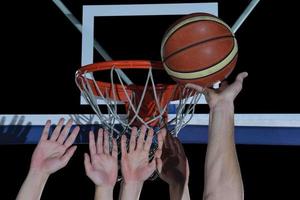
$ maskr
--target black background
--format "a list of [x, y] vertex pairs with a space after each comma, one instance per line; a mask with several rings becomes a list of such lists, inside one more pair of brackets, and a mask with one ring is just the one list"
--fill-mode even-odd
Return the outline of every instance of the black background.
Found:
[[[7, 1], [1, 2], [1, 16], [2, 20], [1, 37], [1, 82], [0, 114], [26, 114], [35, 113], [39, 114], [78, 113], [90, 111], [88, 107], [79, 106], [79, 93], [74, 82], [74, 73], [80, 65], [81, 45], [81, 35], [51, 1]], [[237, 67], [230, 78], [232, 79], [238, 72], [246, 70], [249, 74], [243, 91], [236, 101], [236, 113], [300, 113], [298, 90], [298, 55], [299, 33], [297, 29], [299, 18], [295, 1], [262, 0], [236, 34], [239, 42], [239, 59]], [[257, 146], [238, 145], [238, 152], [245, 188], [245, 199], [299, 199], [300, 157], [300, 148], [284, 146]], [[81, 145], [67, 167], [50, 177], [45, 189], [42, 199], [93, 199], [94, 186], [84, 174], [83, 161], [83, 152], [87, 151], [87, 146]], [[34, 145], [21, 145], [19, 146], [0, 146], [0, 152], [1, 162], [0, 167], [1, 199], [14, 199], [26, 175]], [[203, 188], [203, 172], [204, 160], [206, 145], [189, 144], [184, 146], [188, 156], [191, 170], [190, 187], [192, 199], [201, 199]], [[236, 0], [220, 1], [219, 8], [219, 16], [231, 26], [250, 1]], [[128, 49], [134, 55], [125, 55], [126, 50], [114, 49], [114, 45], [108, 43], [113, 52], [112, 56], [117, 59], [147, 58], [159, 59], [158, 49]], [[167, 185], [158, 180], [153, 182], [146, 182], [140, 199], [167, 199], [168, 195]], [[64, 1], [79, 19], [81, 18], [81, 1], [70, 1]], [[89, 1], [82, 4], [139, 3], [145, 3], [145, 1]], [[148, 38], [140, 41], [155, 41], [154, 45], [159, 46], [159, 40], [143, 35]], [[172, 2], [177, 1], [147, 1], [147, 3]], [[116, 195], [119, 189], [117, 184], [115, 191]], [[187, 2], [202, 2], [200, 1], [183, 1]], [[95, 23], [103, 23], [100, 19]], [[158, 30], [160, 35], [163, 30]], [[97, 29], [94, 33], [99, 34]]]

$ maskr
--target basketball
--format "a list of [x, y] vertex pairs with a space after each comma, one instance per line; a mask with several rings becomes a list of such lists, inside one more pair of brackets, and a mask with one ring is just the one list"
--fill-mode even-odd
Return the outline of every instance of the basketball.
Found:
[[174, 80], [181, 84], [190, 83], [194, 83], [206, 87], [212, 86], [216, 82], [224, 80], [232, 71], [236, 65], [238, 52], [238, 47], [236, 39], [229, 26], [219, 18], [213, 15], [205, 13], [194, 13], [181, 18], [168, 29], [163, 38], [161, 48], [161, 55], [163, 64], [166, 71]]

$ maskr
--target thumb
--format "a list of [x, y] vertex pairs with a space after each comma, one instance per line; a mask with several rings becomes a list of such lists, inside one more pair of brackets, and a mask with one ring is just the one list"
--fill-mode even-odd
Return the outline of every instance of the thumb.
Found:
[[61, 157], [61, 160], [63, 164], [63, 166], [66, 166], [70, 159], [73, 155], [77, 148], [77, 146], [73, 146], [67, 150], [65, 154]]
[[191, 83], [187, 83], [185, 86], [185, 87], [194, 89], [195, 90], [199, 92], [203, 92], [204, 90], [204, 88], [202, 86]]
[[244, 78], [245, 78], [249, 75], [248, 74], [247, 72], [243, 72], [237, 75], [239, 76], [236, 77], [236, 81], [238, 81], [243, 82]]
[[245, 77], [246, 78], [248, 75], [248, 73], [246, 72], [245, 72], [238, 74], [238, 76], [236, 78], [235, 82], [233, 83], [229, 86], [229, 90], [230, 90], [234, 91], [232, 93], [233, 95], [233, 99], [237, 98], [236, 97], [242, 89], [243, 85], [243, 81]]

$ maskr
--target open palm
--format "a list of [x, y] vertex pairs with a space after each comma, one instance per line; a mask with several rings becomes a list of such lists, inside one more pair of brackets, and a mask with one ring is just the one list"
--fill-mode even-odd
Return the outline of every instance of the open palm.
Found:
[[31, 167], [29, 167], [33, 170], [37, 170], [42, 173], [51, 174], [66, 166], [68, 162], [76, 150], [76, 146], [70, 147], [73, 143], [79, 131], [79, 126], [74, 129], [69, 137], [68, 136], [69, 131], [73, 122], [72, 120], [69, 120], [64, 128], [62, 129], [64, 123], [64, 119], [61, 119], [54, 130], [49, 140], [48, 138], [51, 122], [47, 121], [40, 140], [32, 156]]
[[89, 133], [89, 142], [90, 156], [87, 154], [85, 154], [85, 160], [84, 162], [87, 176], [98, 186], [114, 186], [116, 182], [117, 178], [118, 170], [118, 157], [117, 159], [118, 154], [116, 141], [112, 138], [112, 150], [110, 153], [109, 142], [109, 137], [108, 132], [105, 131], [104, 134], [102, 129], [99, 129], [98, 134], [97, 143], [95, 142], [95, 138], [92, 132]]
[[[145, 140], [146, 131], [146, 127], [142, 125], [138, 139], [137, 139], [137, 129], [133, 127], [131, 134], [128, 152], [126, 146], [126, 140], [127, 140], [125, 135], [122, 136], [121, 145], [122, 150], [121, 167], [123, 177], [125, 182], [142, 182], [149, 178], [152, 173], [156, 170], [156, 160], [154, 159], [149, 163], [149, 153], [152, 142], [153, 136], [153, 131], [151, 128], [148, 132], [147, 139]], [[159, 141], [159, 146], [157, 151], [155, 157], [160, 157], [162, 144], [162, 141]]]
[[163, 145], [161, 158], [158, 163], [158, 169], [160, 178], [166, 182], [171, 186], [178, 186], [182, 187], [182, 191], [185, 184], [187, 184], [189, 176], [189, 168], [188, 161], [185, 154], [184, 150], [179, 140], [168, 133], [165, 132], [163, 136], [164, 140]]

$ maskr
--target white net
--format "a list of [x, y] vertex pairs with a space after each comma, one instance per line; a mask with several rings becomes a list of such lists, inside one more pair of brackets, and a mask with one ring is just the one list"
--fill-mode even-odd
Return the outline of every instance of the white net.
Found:
[[[130, 133], [132, 128], [136, 126], [144, 125], [148, 128], [153, 128], [156, 133], [162, 128], [168, 128], [169, 132], [174, 136], [177, 136], [180, 130], [192, 119], [196, 104], [198, 103], [202, 94], [196, 91], [176, 84], [167, 86], [163, 84], [156, 84], [153, 75], [153, 69], [151, 65], [144, 71], [147, 73], [147, 77], [142, 87], [136, 87], [133, 85], [125, 85], [118, 72], [121, 67], [116, 64], [111, 65], [110, 74], [110, 82], [108, 85], [98, 80], [95, 80], [94, 73], [95, 71], [80, 69], [82, 70], [76, 72], [76, 83], [86, 101], [89, 103], [95, 112], [99, 119], [101, 124], [110, 132], [112, 136], [118, 139], [122, 134]], [[170, 119], [167, 118], [169, 102], [176, 99], [178, 103], [176, 106], [176, 114], [174, 118]], [[121, 102], [125, 103], [126, 109], [126, 115], [120, 115], [118, 111], [118, 106]], [[106, 109], [105, 109], [97, 103], [100, 101], [104, 102]], [[145, 107], [148, 109], [149, 116], [143, 114]], [[104, 109], [106, 113], [103, 112]]]
[[[84, 67], [77, 71], [75, 81], [84, 98], [92, 107], [99, 119], [101, 124], [110, 133], [110, 137], [114, 137], [119, 144], [122, 135], [125, 134], [129, 139], [131, 131], [134, 126], [139, 126], [143, 125], [154, 130], [154, 137], [158, 133], [160, 129], [165, 128], [176, 138], [179, 132], [192, 118], [195, 111], [195, 107], [201, 97], [201, 93], [191, 89], [175, 84], [157, 84], [153, 77], [153, 68], [149, 62], [149, 66], [145, 67], [146, 78], [142, 86], [130, 85], [125, 85], [119, 73], [122, 67], [118, 66], [117, 62], [110, 66], [110, 83], [106, 83], [95, 79], [94, 73], [102, 69], [90, 70]], [[168, 107], [171, 100], [176, 100], [176, 115], [172, 119], [168, 119]], [[149, 160], [152, 160], [157, 147], [157, 140], [154, 139], [149, 154]], [[122, 102], [126, 108], [126, 114], [122, 116], [118, 110], [118, 106]], [[148, 179], [153, 180], [158, 176], [156, 172]], [[104, 106], [98, 104], [99, 101], [104, 102]], [[161, 66], [160, 70], [164, 70]], [[120, 175], [119, 180], [122, 180]]]

